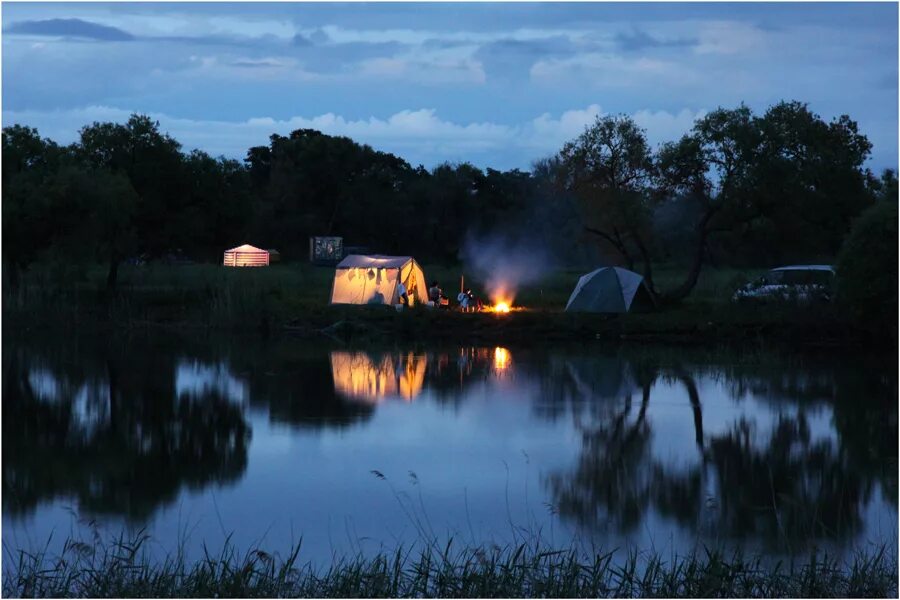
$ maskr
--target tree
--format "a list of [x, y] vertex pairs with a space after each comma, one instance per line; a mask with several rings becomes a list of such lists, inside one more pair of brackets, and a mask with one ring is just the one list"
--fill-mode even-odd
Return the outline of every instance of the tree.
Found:
[[658, 153], [655, 177], [656, 190], [661, 202], [693, 202], [700, 206], [699, 218], [694, 227], [693, 251], [688, 272], [683, 283], [662, 296], [664, 302], [677, 302], [689, 295], [699, 279], [708, 238], [711, 233], [718, 230], [728, 230], [735, 222], [753, 218], [757, 212], [752, 191], [752, 169], [759, 140], [750, 109], [744, 106], [731, 110], [719, 109], [698, 120], [690, 133], [677, 142], [664, 144]]
[[90, 203], [89, 212], [91, 216], [88, 233], [95, 242], [100, 258], [107, 263], [108, 269], [106, 282], [109, 289], [114, 288], [117, 283], [119, 263], [138, 246], [134, 225], [134, 219], [138, 204], [137, 195], [127, 177], [120, 173], [116, 174], [101, 170], [90, 174], [91, 185], [85, 197]]
[[892, 201], [897, 202], [900, 191], [898, 191], [898, 181], [895, 169], [883, 169], [881, 176], [877, 178], [870, 172], [867, 173], [867, 182], [872, 196], [878, 201]]
[[409, 215], [403, 211], [407, 184], [414, 174], [407, 162], [393, 155], [376, 151], [345, 137], [329, 136], [315, 130], [306, 129], [293, 132], [288, 136], [271, 135], [269, 147], [251, 147], [245, 160], [253, 187], [257, 195], [255, 235], [301, 253], [309, 235], [342, 234], [347, 241], [356, 240], [360, 243], [395, 245], [403, 226], [408, 227]]
[[870, 152], [871, 144], [858, 130], [857, 124], [844, 115], [827, 123], [800, 102], [783, 102], [770, 107], [764, 115], [756, 119], [761, 141], [758, 157], [753, 169], [754, 196], [760, 216], [755, 225], [770, 232], [768, 238], [779, 251], [775, 258], [791, 260], [830, 259], [837, 254], [854, 218], [872, 203], [871, 194], [866, 185], [867, 173], [862, 167]]
[[135, 245], [133, 220], [138, 199], [126, 176], [98, 168], [92, 168], [76, 162], [69, 162], [47, 177], [36, 192], [41, 202], [40, 214], [44, 223], [45, 248], [69, 263], [86, 263], [98, 259], [108, 265], [107, 287], [115, 287], [119, 262]]
[[248, 235], [250, 228], [249, 220], [254, 207], [250, 176], [247, 168], [237, 161], [223, 158], [213, 158], [204, 152], [195, 150], [183, 159], [187, 184], [178, 222], [172, 230], [173, 238], [179, 240], [179, 246], [192, 255], [218, 259], [223, 249], [233, 246]]
[[128, 178], [138, 198], [134, 220], [138, 250], [156, 256], [184, 243], [192, 233], [181, 230], [179, 224], [186, 201], [188, 185], [179, 143], [173, 138], [159, 131], [159, 124], [146, 116], [133, 114], [125, 124], [95, 123], [81, 130], [78, 154], [94, 167], [106, 169], [115, 174], [122, 173]]
[[841, 250], [837, 263], [838, 300], [851, 313], [854, 318], [863, 322], [873, 331], [895, 335], [897, 330], [898, 300], [897, 290], [898, 274], [897, 248], [898, 242], [898, 202], [882, 201], [864, 212], [855, 223]]
[[721, 108], [698, 120], [691, 131], [677, 142], [664, 145], [658, 153], [656, 184], [661, 204], [689, 200], [701, 206], [694, 229], [693, 255], [685, 282], [662, 296], [664, 301], [677, 302], [689, 294], [699, 278], [709, 238], [714, 233], [739, 233], [741, 244], [763, 249], [759, 232], [768, 232], [769, 246], [779, 250], [778, 256], [834, 255], [853, 218], [871, 202], [862, 165], [872, 146], [846, 115], [827, 123], [800, 102], [783, 102], [773, 106], [761, 117], [754, 116], [746, 106], [731, 110]]
[[561, 179], [564, 189], [574, 193], [579, 200], [585, 215], [585, 230], [597, 236], [615, 249], [630, 268], [634, 269], [635, 253], [639, 254], [643, 262], [645, 279], [653, 290], [650, 249], [647, 242], [653, 209], [653, 197], [650, 192], [653, 170], [651, 153], [643, 130], [627, 115], [600, 117], [577, 138], [564, 146], [559, 155]]
[[51, 244], [56, 214], [41, 191], [48, 177], [59, 168], [59, 163], [66, 157], [66, 149], [60, 147], [50, 140], [41, 137], [36, 129], [14, 125], [2, 129], [2, 174], [3, 196], [2, 208], [3, 226], [3, 259], [12, 283], [16, 282], [20, 271], [35, 259], [40, 251]]

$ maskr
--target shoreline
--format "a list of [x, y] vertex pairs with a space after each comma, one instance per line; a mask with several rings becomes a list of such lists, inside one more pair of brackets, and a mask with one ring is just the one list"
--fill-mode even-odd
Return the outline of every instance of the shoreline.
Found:
[[504, 314], [488, 313], [464, 313], [421, 308], [400, 311], [388, 306], [323, 306], [292, 312], [265, 310], [226, 319], [212, 319], [210, 310], [193, 303], [180, 306], [147, 304], [137, 309], [130, 303], [124, 308], [108, 303], [97, 303], [89, 307], [77, 306], [62, 310], [25, 310], [4, 308], [3, 316], [8, 326], [21, 331], [99, 331], [112, 332], [152, 329], [251, 335], [330, 339], [343, 343], [397, 341], [447, 343], [506, 343], [583, 342], [596, 341], [641, 344], [706, 345], [774, 344], [803, 349], [835, 349], [897, 351], [897, 339], [893, 331], [862, 329], [844, 319], [835, 318], [834, 311], [778, 311], [757, 307], [744, 311], [730, 307], [680, 307], [661, 312], [614, 315], [563, 312], [544, 309], [529, 309]]

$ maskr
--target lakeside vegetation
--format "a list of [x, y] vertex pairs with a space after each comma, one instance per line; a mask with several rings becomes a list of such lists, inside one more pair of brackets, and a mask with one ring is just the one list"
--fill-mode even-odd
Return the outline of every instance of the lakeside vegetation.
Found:
[[[328, 306], [333, 269], [306, 264], [278, 265], [262, 269], [230, 269], [215, 265], [169, 265], [123, 266], [119, 289], [112, 295], [106, 290], [102, 265], [52, 279], [53, 271], [41, 271], [4, 291], [4, 316], [19, 327], [64, 330], [77, 327], [101, 328], [172, 327], [187, 329], [212, 329], [269, 335], [281, 332], [308, 337], [326, 337], [358, 342], [386, 340], [468, 342], [529, 342], [537, 340], [634, 340], [709, 343], [735, 341], [784, 342], [802, 346], [874, 343], [891, 346], [891, 332], [861, 328], [840, 306], [830, 303], [804, 307], [788, 304], [738, 305], [729, 301], [735, 288], [761, 273], [757, 270], [705, 269], [690, 300], [668, 310], [610, 316], [561, 312], [581, 272], [575, 269], [559, 270], [519, 290], [514, 305], [527, 309], [503, 315], [489, 313], [471, 314], [423, 308], [398, 312], [386, 306]], [[425, 265], [426, 277], [457, 285], [462, 268]], [[678, 280], [684, 270], [674, 267], [657, 271], [658, 280]], [[478, 290], [481, 282], [467, 275], [465, 280]]]
[[[3, 259], [8, 285], [25, 273], [57, 264], [104, 264], [106, 285], [113, 289], [119, 282], [119, 268], [130, 261], [177, 255], [201, 262], [217, 262], [225, 249], [246, 241], [261, 247], [278, 249], [287, 261], [305, 260], [310, 235], [340, 235], [347, 246], [388, 254], [414, 255], [423, 263], [452, 264], [478, 253], [469, 242], [481, 238], [532, 249], [553, 264], [564, 267], [616, 263], [641, 272], [651, 293], [664, 303], [676, 303], [690, 296], [705, 267], [770, 267], [778, 263], [831, 261], [838, 253], [856, 217], [879, 202], [897, 203], [897, 177], [889, 168], [878, 176], [865, 167], [872, 145], [847, 115], [826, 122], [801, 102], [780, 102], [758, 115], [745, 106], [718, 109], [697, 120], [682, 138], [651, 149], [644, 132], [626, 115], [600, 117], [552, 157], [537, 157], [531, 171], [480, 169], [468, 163], [439, 165], [429, 170], [345, 138], [305, 129], [271, 137], [269, 145], [249, 148], [243, 162], [186, 151], [147, 116], [134, 115], [125, 123], [93, 123], [82, 128], [78, 142], [63, 147], [24, 125], [3, 128]], [[659, 277], [658, 267], [673, 263], [685, 265], [678, 282]]]
[[[626, 115], [600, 117], [555, 155], [535, 162], [531, 172], [483, 170], [466, 163], [425, 169], [348, 139], [302, 129], [249, 150], [243, 162], [183, 151], [180, 144], [146, 116], [134, 115], [125, 123], [94, 123], [83, 128], [78, 142], [64, 147], [19, 124], [3, 129], [4, 313], [23, 326], [50, 324], [130, 327], [149, 324], [317, 334], [324, 330], [342, 337], [398, 337], [466, 340], [628, 338], [695, 340], [758, 338], [822, 344], [851, 341], [896, 346], [897, 291], [897, 178], [890, 169], [877, 176], [864, 166], [872, 145], [847, 115], [826, 122], [801, 102], [782, 102], [757, 115], [744, 105], [704, 115], [683, 138], [651, 149], [642, 130]], [[342, 235], [346, 246], [363, 246], [370, 252], [414, 255], [452, 297], [460, 275], [482, 295], [490, 277], [503, 277], [507, 259], [527, 266], [542, 263], [517, 289], [516, 304], [532, 309], [499, 319], [487, 316], [327, 307], [332, 271], [305, 264], [309, 235]], [[788, 262], [837, 263], [839, 303], [812, 307], [734, 307], [729, 300], [735, 288], [767, 268]], [[618, 316], [560, 314], [579, 275], [604, 264], [618, 264], [640, 271], [659, 311]], [[215, 265], [224, 249], [245, 241], [280, 250], [286, 263], [256, 272], [232, 272]], [[478, 240], [485, 240], [505, 258], [499, 265], [485, 267]]]
[[145, 536], [90, 544], [69, 540], [61, 557], [51, 557], [45, 552], [8, 554], [1, 588], [5, 597], [337, 597], [378, 598], [401, 597], [524, 597], [582, 598], [591, 597], [769, 597], [891, 597], [897, 595], [897, 564], [885, 548], [857, 552], [851, 559], [841, 560], [815, 553], [801, 560], [774, 561], [704, 548], [686, 556], [618, 551], [591, 553], [576, 549], [553, 549], [536, 542], [511, 546], [461, 547], [453, 543], [404, 548], [371, 556], [338, 557], [324, 570], [302, 559], [302, 542], [282, 556], [256, 547], [242, 554], [228, 541], [220, 551], [193, 562], [180, 553], [159, 561], [151, 561], [142, 550]]

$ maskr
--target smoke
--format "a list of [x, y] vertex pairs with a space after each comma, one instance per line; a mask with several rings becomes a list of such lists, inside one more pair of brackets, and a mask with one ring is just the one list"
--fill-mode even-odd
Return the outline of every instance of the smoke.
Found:
[[524, 238], [516, 238], [511, 235], [496, 235], [480, 237], [470, 234], [464, 239], [460, 254], [468, 273], [484, 283], [485, 290], [492, 303], [503, 301], [511, 303], [522, 286], [537, 282], [545, 276], [552, 267], [551, 258], [543, 248]]

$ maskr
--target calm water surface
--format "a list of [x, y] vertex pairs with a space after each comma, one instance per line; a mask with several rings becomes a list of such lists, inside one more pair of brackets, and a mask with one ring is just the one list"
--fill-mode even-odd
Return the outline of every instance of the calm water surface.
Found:
[[128, 338], [5, 339], [3, 351], [3, 544], [8, 551], [60, 545], [68, 535], [83, 539], [145, 529], [156, 552], [173, 552], [182, 542], [190, 555], [221, 544], [227, 535], [242, 549], [256, 543], [278, 551], [301, 539], [305, 558], [323, 563], [335, 553], [373, 552], [433, 536], [465, 543], [513, 543], [538, 536], [554, 545], [686, 552], [700, 544], [734, 546], [776, 557], [816, 547], [843, 554], [874, 543], [897, 547], [897, 357], [801, 356], [772, 352], [724, 352], [604, 345], [516, 347], [348, 347], [294, 340], [224, 340], [137, 336]]

